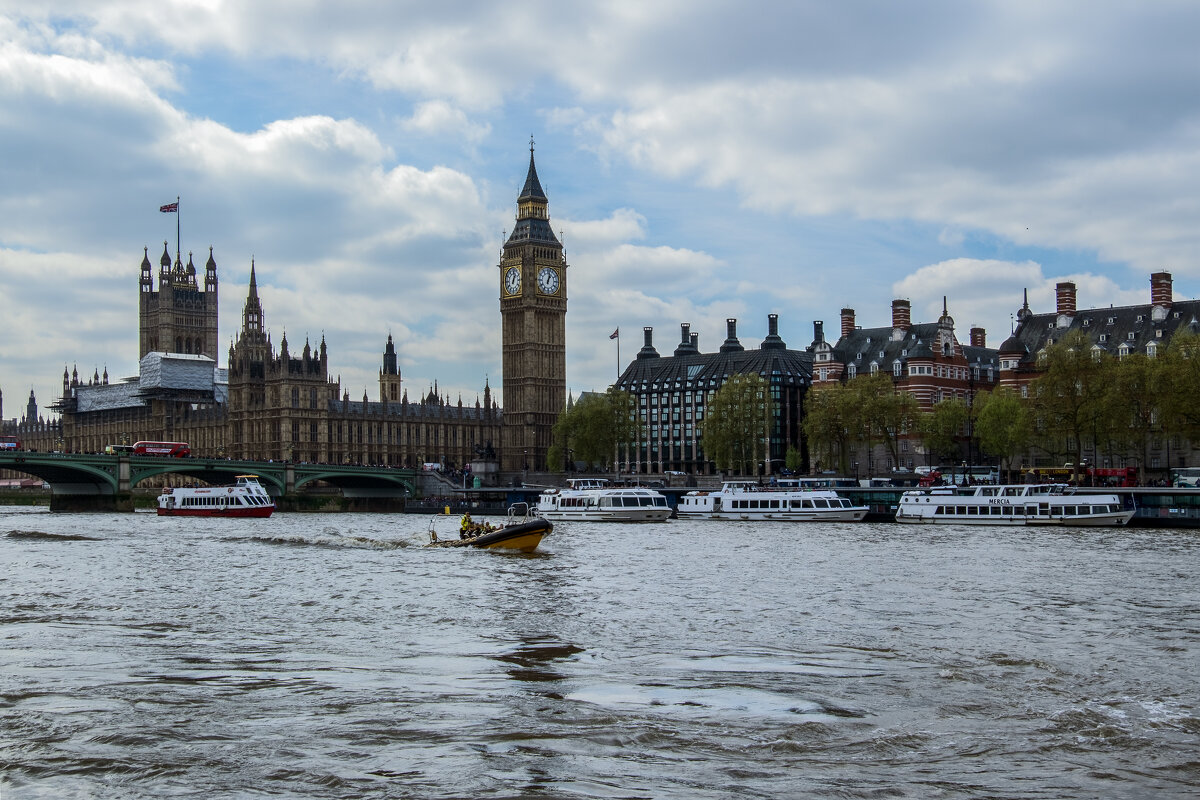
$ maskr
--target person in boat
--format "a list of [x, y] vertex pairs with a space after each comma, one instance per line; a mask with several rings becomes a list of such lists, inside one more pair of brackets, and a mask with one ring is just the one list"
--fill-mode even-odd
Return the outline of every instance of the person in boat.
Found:
[[460, 539], [464, 539], [471, 538], [476, 535], [475, 529], [476, 527], [468, 510], [463, 514], [460, 521]]

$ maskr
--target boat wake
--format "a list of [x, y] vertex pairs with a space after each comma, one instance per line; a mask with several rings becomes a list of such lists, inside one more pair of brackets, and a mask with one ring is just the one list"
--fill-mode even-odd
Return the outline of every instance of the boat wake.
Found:
[[94, 537], [77, 534], [61, 534], [38, 531], [11, 530], [6, 534], [6, 538], [19, 539], [53, 541], [101, 541], [100, 537]]
[[419, 545], [420, 542], [405, 540], [381, 540], [364, 536], [344, 535], [334, 529], [328, 528], [320, 534], [289, 536], [284, 535], [224, 537], [224, 541], [237, 542], [250, 542], [267, 545], [291, 547], [315, 547], [322, 548], [387, 550], [400, 549]]

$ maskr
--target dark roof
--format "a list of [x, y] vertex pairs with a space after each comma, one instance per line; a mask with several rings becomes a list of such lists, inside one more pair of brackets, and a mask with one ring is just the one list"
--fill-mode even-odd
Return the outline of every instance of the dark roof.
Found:
[[757, 374], [772, 382], [772, 375], [784, 386], [808, 386], [812, 381], [812, 353], [776, 347], [773, 339], [766, 348], [732, 350], [722, 346], [722, 353], [692, 353], [663, 357], [646, 357], [641, 355], [628, 366], [615, 383], [617, 388], [634, 393], [675, 388], [685, 389], [714, 388], [721, 385], [730, 376], [740, 374]]
[[1009, 348], [1013, 340], [1025, 350], [1011, 349], [1013, 353], [1022, 353], [1025, 363], [1034, 362], [1039, 351], [1074, 331], [1082, 332], [1093, 347], [1118, 356], [1124, 353], [1146, 353], [1149, 343], [1165, 346], [1176, 332], [1184, 330], [1200, 333], [1200, 300], [1177, 301], [1168, 307], [1155, 307], [1150, 304], [1079, 310], [1073, 315], [1060, 315], [1056, 313], [1030, 314], [1021, 321], [1010, 340], [1005, 342], [1004, 348]]
[[529, 199], [536, 199], [547, 200], [537, 175], [532, 147], [531, 150], [530, 162], [526, 180], [518, 201]]
[[[913, 358], [933, 358], [935, 354], [933, 347], [937, 340], [939, 331], [939, 323], [917, 323], [910, 326], [898, 340], [893, 338], [894, 327], [857, 328], [851, 333], [840, 338], [833, 349], [833, 359], [846, 365], [854, 364], [858, 371], [866, 370], [873, 361], [881, 369], [890, 369], [898, 359], [902, 364]], [[997, 351], [986, 347], [977, 347], [960, 341], [956, 339], [969, 365], [998, 366]]]
[[539, 242], [561, 247], [547, 219], [537, 218], [518, 219], [507, 243], [519, 243], [528, 241]]

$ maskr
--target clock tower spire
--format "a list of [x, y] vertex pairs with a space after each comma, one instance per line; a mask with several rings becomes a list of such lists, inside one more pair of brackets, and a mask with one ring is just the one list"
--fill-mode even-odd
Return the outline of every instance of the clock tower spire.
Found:
[[562, 246], [549, 224], [548, 201], [536, 172], [533, 141], [531, 136], [529, 170], [517, 203], [516, 225], [503, 246], [500, 264], [500, 306], [502, 321], [503, 421], [501, 470], [510, 472], [545, 469], [553, 425], [564, 408], [566, 391], [565, 366], [566, 264]]

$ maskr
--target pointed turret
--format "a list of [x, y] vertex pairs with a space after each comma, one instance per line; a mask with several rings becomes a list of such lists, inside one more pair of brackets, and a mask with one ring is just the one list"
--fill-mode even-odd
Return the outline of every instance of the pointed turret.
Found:
[[213, 256], [213, 249], [210, 245], [209, 251], [209, 255], [205, 265], [205, 292], [216, 292], [218, 287], [217, 266]]
[[141, 263], [140, 290], [145, 293], [153, 292], [153, 286], [152, 265], [148, 257], [148, 247], [144, 247], [144, 257]]
[[164, 279], [169, 281], [171, 272], [171, 259], [168, 242], [164, 241], [164, 250], [160, 260], [160, 286]]
[[256, 279], [256, 270], [253, 258], [252, 263], [248, 294], [243, 313], [243, 330], [244, 334], [255, 333], [261, 334], [264, 329], [262, 308], [258, 295]]

